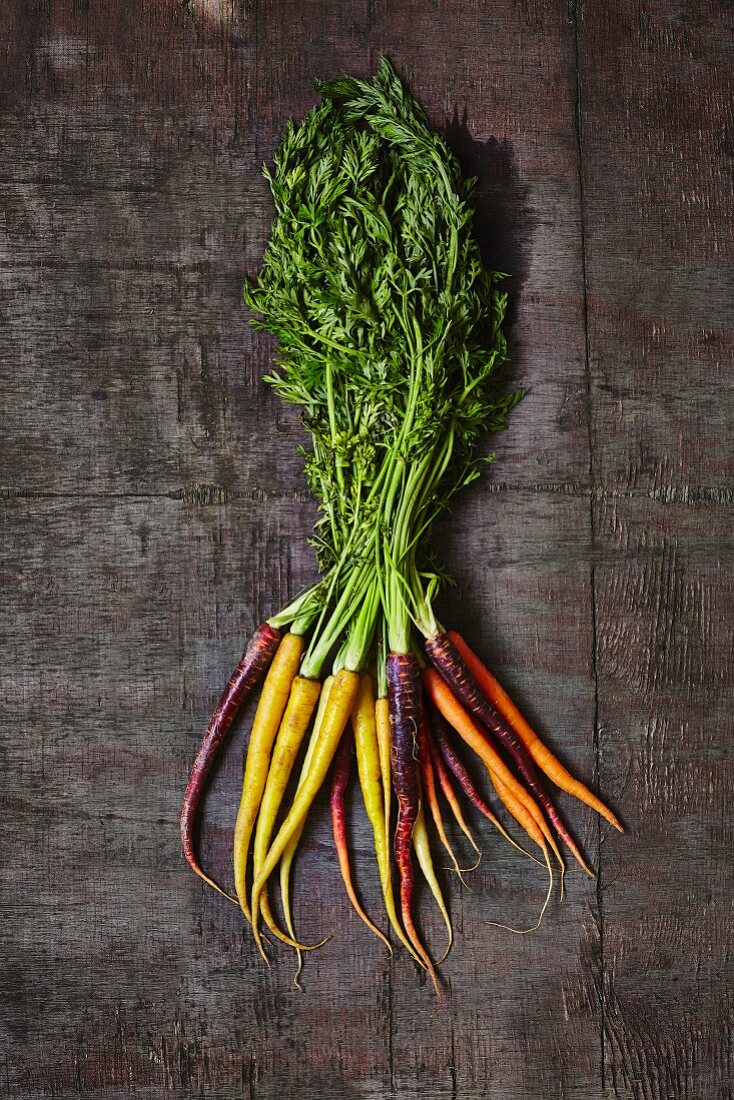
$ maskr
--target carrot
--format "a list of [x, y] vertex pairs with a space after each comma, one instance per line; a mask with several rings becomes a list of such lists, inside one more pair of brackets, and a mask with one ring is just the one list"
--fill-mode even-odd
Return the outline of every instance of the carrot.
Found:
[[395, 905], [390, 858], [391, 786], [391, 743], [389, 708], [388, 698], [382, 696], [375, 700], [375, 727], [382, 784], [384, 809], [379, 850], [384, 853], [383, 862], [380, 869], [383, 897], [390, 924], [401, 942], [419, 965], [424, 966], [423, 962], [417, 954], [400, 924]]
[[376, 936], [384, 942], [391, 954], [392, 952], [389, 942], [379, 928], [373, 923], [364, 910], [356, 894], [353, 883], [350, 864], [346, 826], [346, 817], [345, 796], [351, 774], [353, 741], [352, 731], [347, 727], [343, 734], [334, 762], [330, 801], [333, 835], [341, 872], [348, 896], [357, 914]]
[[[299, 750], [321, 692], [321, 683], [297, 675], [293, 680], [286, 709], [281, 722], [273, 750], [259, 812], [253, 845], [253, 878], [256, 878], [266, 854], [278, 812]], [[279, 929], [273, 918], [266, 890], [261, 898], [261, 911], [267, 925], [276, 937], [289, 945], [303, 949], [303, 945], [297, 944]], [[252, 910], [252, 920], [258, 920], [258, 914]]]
[[493, 779], [497, 776], [504, 787], [511, 792], [516, 809], [512, 814], [529, 836], [541, 849], [545, 858], [547, 851], [546, 838], [537, 820], [540, 811], [533, 814], [527, 803], [532, 801], [504, 763], [479, 726], [457, 700], [449, 686], [435, 670], [428, 668], [423, 673], [424, 685], [433, 703], [448, 722], [481, 759]]
[[421, 699], [419, 666], [415, 654], [391, 652], [386, 661], [391, 734], [391, 767], [398, 808], [394, 847], [400, 882], [401, 913], [403, 926], [417, 953], [430, 975], [439, 997], [440, 992], [434, 966], [418, 935], [412, 916], [412, 902], [415, 882], [411, 854], [414, 830], [420, 807], [420, 798], [416, 759], [416, 736], [420, 719]]
[[266, 622], [255, 631], [217, 704], [206, 731], [190, 774], [183, 800], [180, 822], [180, 830], [185, 859], [190, 868], [205, 882], [224, 896], [234, 901], [219, 885], [202, 870], [195, 850], [194, 837], [199, 805], [205, 785], [220, 747], [231, 728], [239, 708], [272, 660], [280, 639], [280, 632]]
[[545, 850], [545, 840], [536, 820], [526, 807], [523, 802], [518, 799], [516, 792], [506, 786], [495, 772], [489, 771], [490, 780], [498, 797], [510, 814], [522, 827], [528, 835], [541, 849]]
[[[390, 715], [390, 705], [387, 701], [387, 695], [382, 695], [374, 701], [374, 724], [377, 737], [377, 751], [380, 757], [380, 772], [382, 776], [382, 793], [384, 805], [384, 826], [385, 846], [390, 852], [390, 827], [392, 792], [391, 784], [392, 772], [390, 760], [391, 750]], [[385, 878], [390, 880], [390, 855], [385, 862]]]
[[384, 798], [382, 780], [382, 771], [376, 726], [374, 691], [372, 677], [366, 673], [361, 679], [359, 692], [351, 716], [359, 780], [366, 811], [372, 829], [379, 872], [382, 880], [389, 861], [389, 852], [385, 841], [384, 818]]
[[[495, 774], [490, 773], [490, 779], [500, 800], [506, 807], [511, 815], [521, 824], [527, 813], [525, 808]], [[525, 934], [540, 927], [551, 896], [553, 884], [553, 876], [547, 849], [544, 849], [545, 864], [549, 877], [547, 892], [536, 924], [530, 928], [521, 930], [496, 922], [486, 922], [519, 934]], [[531, 838], [542, 847], [543, 836], [534, 820], [523, 826]], [[561, 875], [561, 898], [563, 895], [563, 869]], [[539, 863], [534, 857], [530, 856], [533, 861]]]
[[439, 755], [454, 775], [457, 781], [471, 803], [500, 833], [507, 841], [524, 854], [534, 860], [506, 831], [501, 823], [482, 798], [466, 768], [455, 749], [449, 734], [449, 726], [444, 717], [428, 699], [431, 728]]
[[241, 798], [235, 826], [234, 843], [234, 867], [235, 889], [243, 911], [249, 922], [252, 918], [247, 903], [246, 872], [250, 840], [266, 783], [271, 751], [289, 696], [292, 681], [296, 675], [305, 644], [301, 635], [287, 633], [281, 641], [266, 678], [255, 715], [246, 758]]
[[[343, 668], [335, 675], [331, 688], [320, 734], [314, 749], [307, 776], [295, 795], [292, 806], [271, 845], [259, 874], [255, 880], [252, 892], [252, 909], [257, 912], [264, 887], [289, 843], [306, 817], [311, 805], [323, 783], [338, 747], [341, 736], [348, 721], [359, 686], [359, 673]], [[253, 931], [259, 951], [264, 955], [257, 921], [253, 923]]]
[[426, 640], [425, 647], [430, 659], [450, 685], [457, 697], [482, 723], [497, 739], [513, 758], [519, 773], [553, 825], [558, 835], [565, 843], [581, 866], [590, 875], [594, 875], [581, 855], [576, 844], [552, 803], [541, 781], [537, 771], [524, 745], [492, 704], [488, 701], [479, 688], [451, 638], [445, 633], [439, 633]]
[[481, 858], [481, 852], [476, 843], [472, 833], [467, 823], [455, 792], [451, 783], [448, 771], [434, 739], [429, 725], [427, 729], [427, 736], [426, 740], [431, 759], [432, 766], [440, 788], [448, 804], [459, 827], [467, 838], [479, 857], [472, 870], [476, 869]]
[[[298, 828], [289, 842], [281, 859], [279, 872], [281, 901], [286, 926], [291, 937], [295, 942], [295, 932], [293, 924], [290, 900], [290, 875], [293, 861], [305, 827], [305, 819]], [[324, 679], [313, 727], [300, 772], [297, 789], [301, 788], [307, 776], [315, 747], [319, 737], [333, 679], [333, 675]], [[297, 969], [294, 978], [294, 985], [302, 991], [299, 979], [303, 966], [303, 957], [300, 948], [296, 948], [298, 959]]]
[[565, 873], [565, 865], [554, 836], [540, 808], [522, 784], [518, 784], [515, 793], [515, 798], [530, 815], [556, 858], [560, 868], [561, 878], [561, 896], [563, 893], [563, 877]]
[[428, 738], [425, 715], [422, 709], [418, 730], [418, 753], [421, 772], [423, 794], [430, 810], [435, 827], [442, 844], [452, 862], [453, 867], [461, 881], [465, 885], [462, 875], [464, 869], [459, 866], [458, 861], [449, 841], [446, 832], [436, 790], [436, 778]]
[[449, 635], [482, 692], [510, 724], [538, 766], [558, 787], [583, 802], [602, 816], [620, 832], [624, 831], [619, 821], [610, 809], [581, 782], [575, 778], [540, 740], [509, 696], [490, 671], [473, 652], [460, 634], [449, 630]]
[[351, 718], [353, 728], [359, 780], [366, 812], [371, 826], [383, 897], [389, 921], [401, 941], [412, 952], [411, 947], [399, 923], [395, 909], [390, 864], [389, 831], [385, 827], [385, 780], [384, 769], [387, 768], [386, 785], [389, 794], [390, 774], [389, 747], [389, 714], [387, 728], [388, 738], [387, 745], [381, 747], [377, 727], [377, 708], [372, 675], [366, 674], [362, 677], [360, 688]]
[[[453, 930], [450, 918], [435, 870], [431, 854], [430, 845], [424, 810], [421, 806], [417, 816], [413, 834], [413, 845], [419, 865], [437, 904], [447, 931], [447, 945], [443, 955], [438, 961], [438, 966], [447, 958], [453, 944]], [[441, 1001], [441, 994], [437, 987], [437, 992]]]

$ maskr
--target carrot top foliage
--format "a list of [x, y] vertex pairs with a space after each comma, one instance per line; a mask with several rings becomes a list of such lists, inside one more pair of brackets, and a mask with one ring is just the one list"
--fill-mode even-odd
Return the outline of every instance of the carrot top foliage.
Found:
[[484, 268], [472, 229], [472, 179], [465, 179], [444, 140], [430, 128], [421, 107], [409, 94], [385, 58], [373, 80], [344, 79], [317, 85], [323, 101], [298, 125], [288, 122], [272, 169], [265, 169], [277, 210], [259, 277], [245, 290], [246, 301], [262, 318], [255, 323], [277, 335], [279, 370], [268, 378], [281, 397], [302, 407], [303, 422], [312, 437], [312, 450], [305, 455], [306, 478], [321, 508], [314, 538], [321, 571], [334, 570], [347, 555], [352, 565], [371, 562], [393, 646], [406, 648], [410, 617], [426, 613], [423, 586], [439, 580], [424, 558], [416, 558], [417, 539], [458, 489], [478, 476], [481, 458], [476, 445], [488, 432], [501, 429], [520, 394], [501, 392], [494, 371], [507, 358], [502, 326], [507, 296], [495, 286], [500, 276]]

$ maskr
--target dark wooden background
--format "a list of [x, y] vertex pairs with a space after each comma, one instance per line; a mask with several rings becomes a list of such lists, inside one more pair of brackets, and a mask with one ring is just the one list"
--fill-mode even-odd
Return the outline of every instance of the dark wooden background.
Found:
[[[734, 489], [731, 261], [733, 257], [732, 9], [723, 2], [400, 0], [191, 0], [180, 2], [5, 0], [0, 31], [0, 266], [2, 409], [2, 967], [0, 1090], [14, 1098], [408, 1098], [518, 1100], [731, 1097]], [[469, 169], [482, 175], [477, 228], [492, 263], [512, 273], [514, 377], [531, 391], [497, 446], [498, 461], [440, 532], [441, 549], [459, 577], [450, 617], [477, 644], [557, 750], [620, 811], [629, 832], [619, 837], [578, 806], [562, 805], [599, 872], [595, 882], [573, 873], [536, 935], [515, 937], [487, 921], [531, 922], [542, 898], [543, 878], [485, 834], [485, 856], [469, 894], [450, 884], [458, 944], [445, 969], [448, 1002], [442, 1012], [409, 959], [386, 955], [348, 910], [323, 814], [312, 825], [298, 875], [298, 924], [306, 937], [331, 929], [334, 938], [306, 967], [304, 995], [293, 989], [290, 956], [264, 970], [234, 908], [203, 889], [182, 863], [177, 828], [180, 795], [206, 718], [251, 628], [314, 575], [306, 539], [313, 516], [300, 471], [298, 423], [262, 384], [272, 345], [247, 327], [240, 282], [258, 264], [272, 211], [259, 166], [273, 154], [283, 122], [314, 102], [308, 78], [371, 73], [382, 50], [389, 54]], [[245, 729], [238, 728], [209, 797], [203, 843], [208, 865], [227, 875]], [[364, 820], [353, 824], [357, 876], [368, 898], [378, 889]], [[441, 928], [426, 905], [427, 934], [438, 945]]]

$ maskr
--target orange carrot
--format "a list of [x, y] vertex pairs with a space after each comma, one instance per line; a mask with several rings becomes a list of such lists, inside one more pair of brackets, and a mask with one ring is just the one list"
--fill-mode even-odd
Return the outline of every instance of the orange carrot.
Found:
[[[522, 742], [496, 709], [485, 697], [449, 635], [444, 632], [433, 635], [425, 641], [425, 648], [431, 660], [453, 691], [455, 696], [481, 725], [510, 755], [522, 780], [538, 805], [545, 813], [559, 836], [566, 844], [583, 869], [592, 874], [590, 869], [583, 859], [575, 842], [548, 796], [535, 765]], [[538, 822], [562, 865], [562, 861], [549, 828], [546, 832], [539, 818]]]
[[543, 835], [533, 817], [512, 791], [504, 785], [496, 774], [490, 771], [489, 776], [496, 793], [499, 799], [513, 818], [519, 823], [531, 839], [542, 849], [544, 848]]
[[508, 695], [490, 671], [473, 652], [458, 632], [448, 631], [450, 636], [483, 693], [510, 724], [538, 766], [558, 787], [588, 805], [622, 833], [624, 829], [611, 810], [581, 782], [574, 777], [541, 741]]
[[[521, 819], [527, 812], [524, 808], [516, 799], [514, 795], [494, 774], [490, 773], [490, 778], [498, 797], [504, 804], [512, 816], [522, 823]], [[497, 922], [487, 922], [495, 926], [500, 927], [517, 934], [526, 934], [539, 928], [549, 904], [553, 885], [553, 877], [547, 847], [544, 851], [545, 865], [549, 876], [548, 889], [542, 906], [536, 924], [526, 929], [518, 929], [508, 925]], [[540, 846], [543, 837], [535, 822], [531, 821], [529, 830], [524, 826], [533, 840]], [[561, 898], [563, 895], [563, 868], [561, 874]], [[530, 856], [534, 862], [539, 863], [534, 857]]]
[[448, 781], [448, 773], [446, 769], [450, 769], [470, 803], [493, 824], [506, 840], [525, 855], [534, 860], [533, 856], [513, 840], [482, 798], [466, 768], [457, 753], [449, 736], [449, 727], [446, 721], [429, 700], [427, 700], [431, 722], [430, 728], [434, 739], [433, 747], [436, 752], [437, 760], [442, 761], [444, 772]]
[[508, 789], [514, 797], [513, 802], [515, 809], [510, 811], [529, 836], [541, 849], [545, 857], [547, 853], [546, 837], [536, 816], [542, 817], [537, 807], [534, 814], [530, 808], [534, 801], [515, 778], [487, 739], [483, 731], [457, 700], [449, 686], [434, 669], [428, 668], [423, 673], [423, 683], [433, 702], [449, 723], [484, 763], [492, 779], [499, 778], [503, 787]]

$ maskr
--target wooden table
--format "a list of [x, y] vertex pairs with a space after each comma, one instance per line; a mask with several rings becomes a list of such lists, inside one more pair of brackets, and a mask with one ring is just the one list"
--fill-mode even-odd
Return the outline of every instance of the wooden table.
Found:
[[[210, 0], [153, 4], [6, 0], [2, 18], [1, 266], [3, 410], [3, 984], [0, 1090], [14, 1098], [413, 1098], [477, 1100], [725, 1098], [731, 1093], [732, 753], [734, 578], [734, 461], [732, 447], [732, 30], [729, 5], [600, 0], [490, 3]], [[273, 345], [248, 327], [240, 285], [261, 257], [272, 210], [259, 165], [273, 155], [283, 123], [315, 102], [308, 78], [373, 72], [381, 51], [390, 55], [469, 170], [481, 174], [477, 228], [492, 263], [511, 273], [513, 372], [530, 393], [496, 445], [499, 459], [439, 533], [438, 545], [459, 578], [450, 611], [553, 745], [622, 814], [628, 833], [620, 837], [577, 805], [561, 804], [599, 875], [571, 874], [538, 933], [517, 937], [487, 922], [533, 923], [544, 889], [542, 874], [485, 834], [485, 856], [468, 892], [449, 884], [458, 944], [445, 967], [447, 1006], [437, 1013], [431, 990], [404, 954], [391, 960], [348, 909], [322, 808], [310, 829], [298, 876], [300, 931], [334, 936], [307, 964], [301, 995], [287, 953], [263, 968], [235, 908], [203, 889], [182, 863], [176, 822], [185, 778], [208, 715], [250, 629], [315, 574], [306, 539], [314, 516], [295, 450], [302, 432], [263, 383]], [[237, 729], [209, 795], [202, 841], [207, 865], [227, 875], [245, 729]], [[373, 903], [378, 885], [362, 810], [353, 817], [356, 875]], [[438, 947], [441, 926], [425, 902], [427, 936]]]

